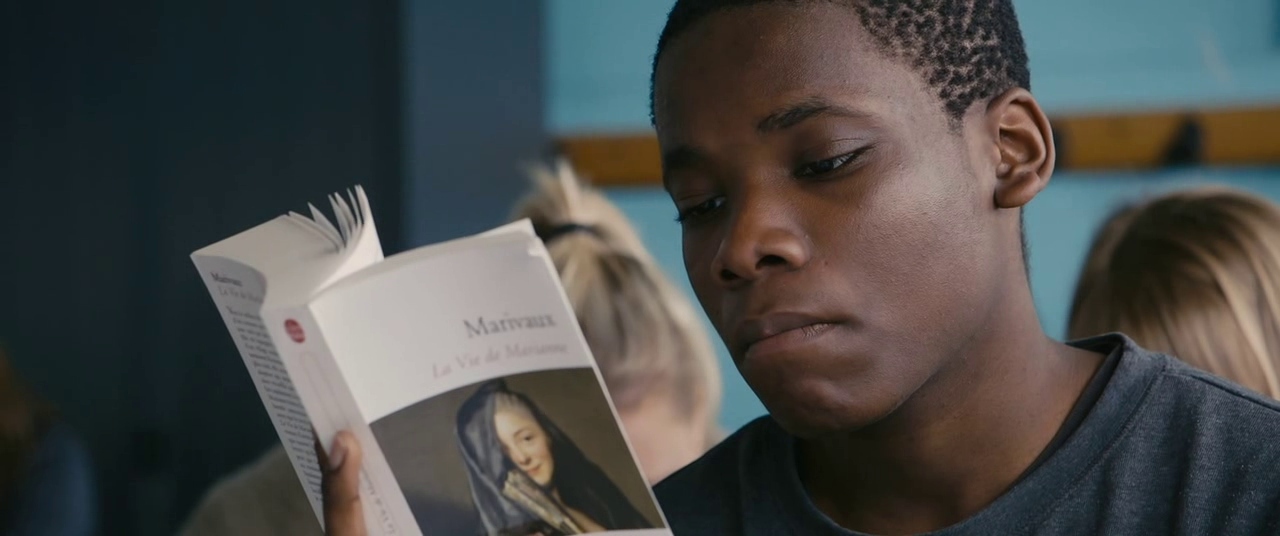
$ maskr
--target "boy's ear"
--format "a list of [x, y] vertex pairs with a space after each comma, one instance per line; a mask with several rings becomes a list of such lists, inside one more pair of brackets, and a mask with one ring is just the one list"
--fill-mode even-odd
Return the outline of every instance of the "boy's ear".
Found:
[[1029, 91], [1015, 87], [993, 100], [988, 107], [986, 118], [987, 127], [995, 143], [999, 158], [996, 167], [997, 182], [994, 197], [997, 208], [1017, 208], [1026, 205], [1047, 185], [1054, 169], [1056, 154], [1052, 132], [1048, 119]]

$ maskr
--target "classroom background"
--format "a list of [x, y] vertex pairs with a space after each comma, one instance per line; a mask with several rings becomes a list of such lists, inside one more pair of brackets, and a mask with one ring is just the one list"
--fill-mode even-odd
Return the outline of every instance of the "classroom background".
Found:
[[[0, 338], [21, 378], [56, 407], [89, 447], [99, 496], [101, 534], [170, 535], [213, 481], [259, 455], [276, 438], [251, 382], [187, 255], [200, 247], [357, 182], [367, 188], [388, 253], [494, 227], [528, 185], [521, 164], [565, 153], [625, 208], [662, 264], [687, 291], [673, 208], [658, 184], [647, 105], [650, 61], [670, 0], [296, 1], [196, 1], [175, 3], [10, 2], [1, 8], [0, 200], [5, 202], [0, 265]], [[1088, 241], [1103, 217], [1120, 204], [1169, 188], [1208, 181], [1241, 187], [1280, 201], [1280, 0], [1077, 0], [1073, 2], [1016, 1], [1031, 61], [1033, 91], [1053, 120], [1063, 157], [1051, 184], [1026, 210], [1033, 292], [1044, 327], [1054, 336], [1064, 336], [1070, 297]], [[764, 412], [721, 349], [726, 388], [721, 423], [732, 430]]]

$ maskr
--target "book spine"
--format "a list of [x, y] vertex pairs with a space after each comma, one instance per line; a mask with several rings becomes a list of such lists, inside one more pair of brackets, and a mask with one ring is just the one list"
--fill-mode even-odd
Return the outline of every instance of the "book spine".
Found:
[[300, 480], [318, 521], [323, 523], [320, 483], [321, 475], [313, 446], [312, 423], [260, 315], [266, 288], [264, 277], [254, 269], [224, 258], [196, 256], [193, 260], [245, 365], [271, 421]]
[[301, 400], [312, 420], [317, 437], [327, 453], [337, 432], [345, 430], [355, 434], [363, 453], [363, 465], [361, 475], [361, 499], [370, 536], [421, 536], [421, 531], [367, 421], [362, 414], [336, 360], [325, 341], [319, 326], [310, 310], [304, 306], [264, 310], [262, 314], [272, 338], [276, 342], [283, 362], [296, 386]]

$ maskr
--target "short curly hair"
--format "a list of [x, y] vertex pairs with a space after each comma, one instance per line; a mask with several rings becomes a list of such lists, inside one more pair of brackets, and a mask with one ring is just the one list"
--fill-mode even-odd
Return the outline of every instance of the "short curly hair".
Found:
[[697, 22], [718, 11], [766, 3], [806, 4], [831, 3], [848, 6], [858, 14], [863, 27], [885, 54], [909, 64], [921, 74], [928, 86], [942, 102], [951, 122], [956, 126], [972, 104], [987, 101], [1015, 87], [1030, 89], [1030, 75], [1024, 41], [1011, 0], [678, 0], [671, 10], [657, 45], [650, 82], [650, 117], [654, 122], [654, 83], [658, 66], [664, 51], [671, 42]]

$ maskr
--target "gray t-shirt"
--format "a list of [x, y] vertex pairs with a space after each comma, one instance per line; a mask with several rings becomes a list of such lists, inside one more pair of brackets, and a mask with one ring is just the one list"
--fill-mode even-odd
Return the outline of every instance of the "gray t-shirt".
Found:
[[[1280, 404], [1173, 359], [1146, 351], [1121, 335], [1111, 335], [1077, 342], [1072, 345], [1111, 356], [1094, 381], [1096, 397], [1083, 396], [1062, 434], [1012, 488], [976, 515], [933, 535], [1098, 534], [1142, 534], [1233, 535], [1280, 534]], [[837, 526], [813, 505], [797, 475], [793, 439], [767, 416], [745, 426], [700, 459], [658, 484], [655, 492], [676, 535], [715, 535], [722, 534], [819, 536], [860, 534]]]

